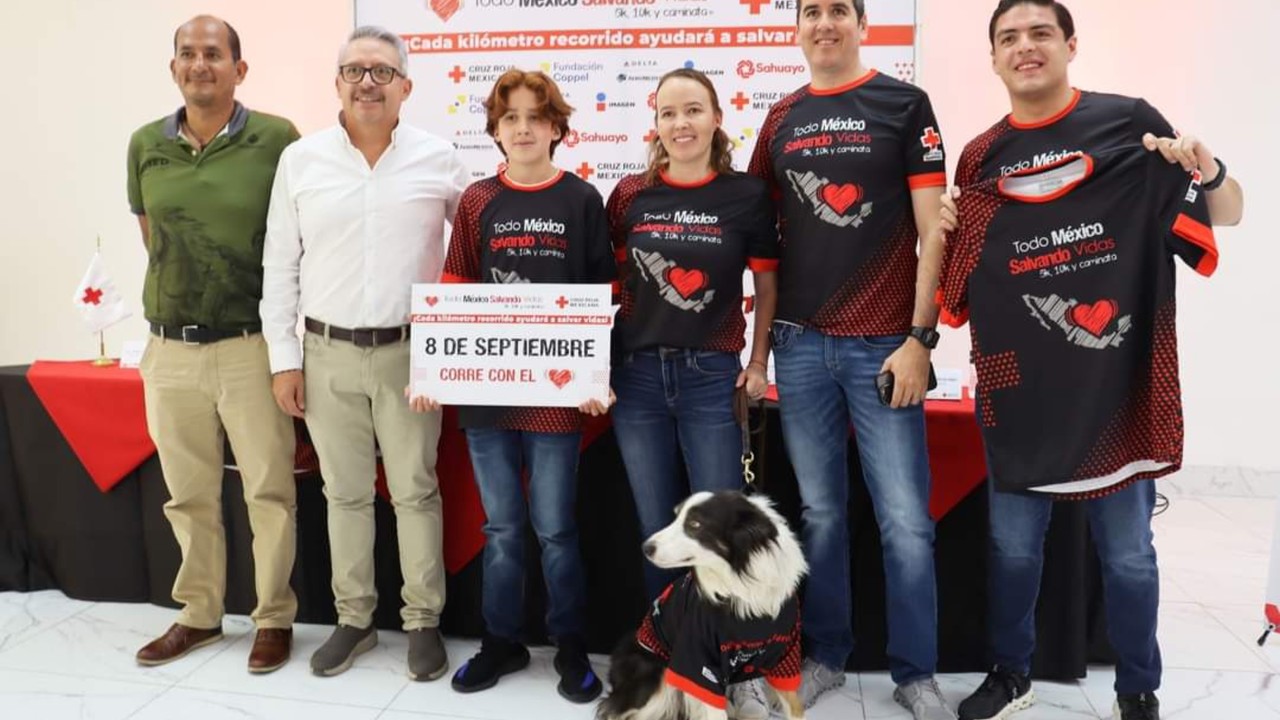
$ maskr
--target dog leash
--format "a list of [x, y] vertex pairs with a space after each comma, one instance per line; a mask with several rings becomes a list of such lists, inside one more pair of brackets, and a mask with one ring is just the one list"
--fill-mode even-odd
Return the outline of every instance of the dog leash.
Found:
[[[758, 433], [750, 428], [750, 408], [752, 404], [749, 399], [744, 387], [735, 389], [734, 404], [734, 413], [739, 425], [741, 433], [742, 450], [741, 459], [744, 487], [743, 492], [748, 495], [756, 494], [761, 491], [753, 466], [755, 461], [755, 456], [750, 435]], [[763, 419], [764, 403], [762, 399], [756, 406]]]

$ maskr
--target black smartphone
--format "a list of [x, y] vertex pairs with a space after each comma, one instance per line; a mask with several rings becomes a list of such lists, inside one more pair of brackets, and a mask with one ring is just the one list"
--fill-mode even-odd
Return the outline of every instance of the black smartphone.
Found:
[[[875, 381], [878, 397], [881, 404], [887, 406], [892, 402], [894, 387], [894, 377], [891, 372], [885, 371], [877, 375]], [[934, 390], [937, 386], [937, 380], [933, 365], [930, 363], [927, 390]]]

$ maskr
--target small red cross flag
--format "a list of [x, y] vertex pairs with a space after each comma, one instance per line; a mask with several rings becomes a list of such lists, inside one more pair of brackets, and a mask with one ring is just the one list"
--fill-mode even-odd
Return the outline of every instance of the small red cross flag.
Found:
[[73, 297], [73, 301], [91, 332], [99, 332], [129, 317], [130, 313], [127, 309], [113, 281], [106, 273], [102, 263], [100, 254], [96, 251]]

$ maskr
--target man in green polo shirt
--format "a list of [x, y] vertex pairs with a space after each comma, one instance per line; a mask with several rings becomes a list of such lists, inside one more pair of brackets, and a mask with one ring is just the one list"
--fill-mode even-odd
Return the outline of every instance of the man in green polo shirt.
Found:
[[292, 421], [274, 403], [266, 344], [261, 336], [258, 306], [262, 292], [262, 253], [270, 192], [279, 155], [299, 134], [288, 120], [248, 110], [233, 98], [247, 71], [236, 30], [219, 18], [199, 16], [177, 28], [170, 70], [185, 102], [174, 114], [143, 126], [132, 135], [128, 150], [128, 197], [131, 210], [138, 218], [149, 258], [142, 301], [152, 334], [141, 364], [149, 431], [157, 447], [171, 500], [164, 507], [183, 554], [172, 596], [183, 608], [175, 625], [136, 654], [140, 665], [157, 665], [175, 660], [195, 649], [220, 640], [226, 579], [225, 533], [222, 522], [223, 438], [229, 439], [242, 478], [252, 533], [257, 605], [252, 617], [258, 629], [248, 663], [250, 672], [271, 672], [288, 661], [297, 602], [289, 584], [295, 553], [294, 435]]

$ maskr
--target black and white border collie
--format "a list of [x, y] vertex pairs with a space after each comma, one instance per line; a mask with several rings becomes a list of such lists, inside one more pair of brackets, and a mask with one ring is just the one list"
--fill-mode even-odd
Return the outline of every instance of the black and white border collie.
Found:
[[[657, 635], [678, 638], [709, 632], [715, 635], [714, 649], [727, 653], [738, 647], [761, 647], [760, 637], [771, 638], [775, 667], [754, 667], [751, 662], [765, 662], [763, 654], [742, 664], [731, 659], [732, 677], [709, 676], [716, 688], [741, 680], [744, 665], [748, 677], [765, 676], [773, 704], [780, 705], [786, 720], [802, 720], [805, 711], [797, 695], [799, 672], [799, 636], [797, 590], [808, 569], [801, 548], [788, 526], [766, 498], [731, 491], [695, 493], [677, 508], [675, 521], [649, 538], [642, 547], [648, 559], [660, 568], [690, 568], [690, 573], [673, 583], [656, 602], [637, 633], [623, 640], [612, 656], [609, 677], [611, 691], [598, 707], [597, 720], [725, 720], [723, 691], [710, 693], [676, 672], [670, 646], [658, 649], [653, 626], [661, 625], [667, 629]], [[663, 613], [662, 605], [674, 591], [685, 600], [680, 610]], [[786, 652], [785, 663], [777, 663], [779, 637]], [[749, 628], [753, 637], [733, 637]], [[716, 624], [712, 631], [705, 628], [709, 617]], [[672, 633], [671, 622], [682, 624]], [[688, 621], [695, 614], [699, 624]]]

